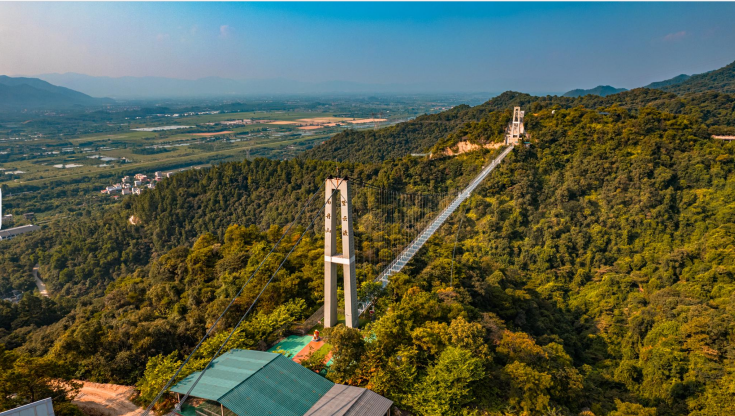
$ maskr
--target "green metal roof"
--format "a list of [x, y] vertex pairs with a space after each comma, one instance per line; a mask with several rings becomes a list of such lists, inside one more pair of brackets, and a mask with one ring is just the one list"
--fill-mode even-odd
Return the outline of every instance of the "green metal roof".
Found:
[[[266, 353], [258, 351], [231, 350], [214, 360], [212, 364], [191, 393], [192, 396], [217, 401], [233, 389], [249, 378], [277, 357], [277, 354]], [[190, 375], [173, 387], [172, 391], [183, 394], [187, 393], [191, 386], [197, 379], [201, 372], [195, 372]]]
[[[231, 350], [216, 359], [192, 391], [191, 396], [217, 401], [240, 416], [260, 415], [289, 416], [302, 416], [328, 391], [334, 386], [332, 382], [279, 354], [248, 350]], [[172, 391], [185, 394], [199, 376], [200, 371], [190, 375], [173, 387]]]

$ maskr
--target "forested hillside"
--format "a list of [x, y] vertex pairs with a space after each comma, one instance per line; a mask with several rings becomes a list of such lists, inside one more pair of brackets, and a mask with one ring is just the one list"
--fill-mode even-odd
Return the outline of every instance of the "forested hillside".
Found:
[[[439, 192], [463, 185], [492, 154], [486, 150], [433, 159], [404, 157], [405, 152], [444, 148], [462, 140], [484, 143], [498, 141], [515, 105], [524, 106], [531, 145], [517, 148], [389, 286], [377, 304], [376, 320], [360, 332], [340, 326], [324, 334], [334, 347], [334, 362], [326, 376], [334, 381], [367, 387], [394, 400], [398, 407], [418, 415], [506, 415], [709, 416], [733, 414], [735, 316], [732, 307], [735, 290], [735, 144], [712, 140], [710, 134], [735, 131], [735, 97], [714, 93], [680, 96], [655, 90], [640, 89], [604, 97], [536, 97], [508, 92], [476, 108], [462, 107], [374, 132], [344, 132], [298, 160], [231, 163], [178, 175], [104, 213], [96, 213], [0, 244], [2, 286], [31, 290], [30, 269], [37, 262], [54, 295], [50, 300], [27, 295], [19, 305], [0, 302], [0, 405], [6, 408], [28, 396], [20, 374], [30, 363], [60, 377], [139, 385], [142, 402], [151, 398], [189, 351], [327, 175], [336, 173], [400, 191]], [[322, 235], [308, 233], [235, 338], [232, 347], [261, 348], [319, 305], [322, 295]], [[230, 329], [307, 224], [302, 221], [229, 314], [222, 329]], [[195, 371], [227, 332], [218, 332], [185, 372]], [[459, 240], [455, 268], [451, 273], [455, 237]], [[374, 270], [360, 270], [360, 283], [365, 283]]]
[[334, 136], [321, 145], [305, 152], [301, 157], [305, 159], [312, 159], [369, 163], [407, 156], [413, 153], [419, 153], [427, 151], [439, 140], [470, 122], [478, 122], [494, 110], [503, 110], [513, 105], [522, 105], [530, 102], [537, 98], [526, 94], [512, 93], [505, 93], [481, 105], [473, 107], [461, 105], [439, 114], [424, 115], [410, 121], [378, 130], [347, 130]]
[[[304, 153], [301, 158], [334, 161], [372, 162], [407, 156], [413, 153], [435, 152], [443, 149], [440, 145], [452, 145], [464, 139], [463, 131], [480, 124], [486, 124], [493, 118], [500, 117], [499, 113], [492, 114], [493, 110], [508, 113], [508, 121], [512, 115], [512, 106], [522, 106], [529, 113], [527, 106], [534, 102], [545, 107], [554, 106], [567, 109], [579, 106], [591, 109], [607, 107], [614, 105], [629, 109], [636, 109], [647, 105], [669, 113], [696, 115], [716, 132], [721, 131], [723, 126], [734, 127], [735, 123], [732, 113], [735, 109], [735, 100], [732, 95], [713, 91], [681, 97], [671, 92], [665, 92], [655, 89], [641, 88], [604, 97], [589, 94], [581, 97], [566, 97], [552, 96], [538, 97], [516, 92], [506, 92], [477, 107], [459, 106], [440, 114], [422, 116], [408, 122], [375, 131], [358, 131], [348, 130], [334, 136], [323, 144]], [[505, 126], [497, 124], [490, 129], [475, 128], [484, 139], [476, 140], [485, 143], [498, 138]]]
[[[655, 89], [680, 95], [690, 93], [715, 92], [731, 94], [735, 93], [735, 61], [727, 66], [700, 74], [690, 75], [682, 74], [666, 80], [650, 83], [642, 88]], [[620, 89], [601, 85], [592, 89], [574, 89], [562, 95], [566, 97], [578, 97], [586, 95], [592, 95], [605, 96], [625, 91], [624, 87]]]
[[546, 414], [556, 408], [559, 414], [575, 414], [587, 408], [594, 414], [729, 415], [732, 361], [730, 346], [733, 340], [732, 294], [735, 289], [732, 275], [734, 231], [732, 145], [710, 140], [706, 128], [694, 118], [645, 109], [635, 114], [619, 108], [600, 112], [577, 108], [569, 110], [538, 109], [527, 125], [536, 138], [530, 149], [518, 149], [473, 199], [460, 235], [459, 284], [449, 288], [450, 256], [455, 229], [448, 228], [406, 274], [396, 277], [383, 304], [384, 315], [373, 327], [374, 342], [359, 341], [346, 330], [337, 335], [338, 352], [333, 374], [337, 379], [367, 385], [421, 414], [461, 414], [461, 408], [509, 410], [511, 414]]
[[411, 153], [419, 152], [432, 145], [437, 140], [450, 132], [459, 125], [469, 120], [476, 120], [481, 114], [467, 105], [461, 105], [442, 113], [417, 117], [416, 119], [378, 130], [347, 130], [329, 139], [323, 144], [304, 153], [302, 157], [306, 159], [315, 159], [341, 161], [349, 161], [367, 163], [405, 156]]
[[690, 78], [690, 76], [686, 74], [681, 74], [677, 76], [663, 81], [653, 82], [645, 86], [645, 88], [658, 89], [680, 83]]
[[676, 82], [666, 85], [655, 86], [663, 91], [672, 92], [678, 94], [694, 93], [712, 91], [731, 94], [735, 93], [735, 61], [725, 67], [705, 73], [694, 75], [683, 80], [679, 77], [673, 79], [681, 82]]

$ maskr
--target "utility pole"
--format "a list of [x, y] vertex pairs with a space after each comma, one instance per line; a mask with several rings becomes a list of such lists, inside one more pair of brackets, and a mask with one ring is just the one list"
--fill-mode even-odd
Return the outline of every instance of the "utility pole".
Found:
[[[325, 217], [325, 280], [324, 327], [328, 328], [337, 325], [337, 269], [340, 263], [343, 267], [345, 306], [345, 323], [347, 327], [358, 328], [358, 311], [356, 285], [356, 272], [354, 248], [354, 240], [350, 183], [348, 178], [327, 178], [325, 186], [325, 200], [326, 204]], [[342, 245], [342, 254], [337, 253], [337, 232], [341, 233]], [[338, 231], [338, 222], [341, 226]]]

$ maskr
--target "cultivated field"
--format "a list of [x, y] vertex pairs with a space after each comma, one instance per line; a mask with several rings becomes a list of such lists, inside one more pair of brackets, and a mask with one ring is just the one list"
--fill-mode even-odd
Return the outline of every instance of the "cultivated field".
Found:
[[[131, 108], [119, 113], [39, 114], [4, 119], [0, 114], [0, 186], [7, 187], [9, 194], [40, 189], [50, 183], [76, 183], [97, 186], [108, 185], [121, 174], [139, 173], [150, 174], [156, 171], [166, 171], [257, 157], [290, 158], [346, 129], [370, 129], [377, 125], [382, 127], [402, 121], [421, 113], [436, 111], [434, 102], [380, 100], [370, 101], [347, 99], [328, 102], [296, 100], [246, 102], [242, 104], [219, 104], [212, 107], [180, 107], [176, 110], [163, 106], [155, 108]], [[268, 111], [232, 111], [232, 107], [268, 108]], [[390, 115], [385, 118], [375, 118], [378, 112]]]
[[[40, 185], [49, 180], [67, 179], [72, 180], [91, 175], [115, 175], [133, 170], [148, 172], [201, 164], [208, 164], [259, 156], [272, 157], [290, 157], [304, 148], [319, 142], [340, 130], [333, 122], [344, 118], [322, 115], [318, 117], [304, 118], [311, 113], [295, 112], [248, 112], [240, 113], [215, 114], [131, 123], [117, 127], [117, 131], [103, 134], [51, 137], [22, 137], [16, 141], [8, 142], [8, 150], [3, 149], [6, 143], [0, 142], [0, 149], [14, 154], [15, 146], [31, 147], [34, 151], [3, 163], [0, 172], [0, 181], [9, 186]], [[190, 128], [147, 131], [133, 130], [178, 126], [191, 126]], [[250, 124], [233, 124], [245, 121]], [[320, 130], [313, 134], [309, 130]]]

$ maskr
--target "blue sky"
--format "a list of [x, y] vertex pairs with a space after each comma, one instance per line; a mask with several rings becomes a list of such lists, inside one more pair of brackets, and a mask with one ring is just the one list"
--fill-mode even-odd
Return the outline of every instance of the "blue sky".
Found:
[[601, 84], [631, 88], [684, 73], [699, 73], [723, 66], [735, 60], [735, 3], [0, 3], [0, 74], [19, 75], [72, 72], [103, 76], [161, 76], [190, 79], [211, 76], [245, 79], [283, 78], [311, 82], [336, 80], [383, 84], [418, 84], [429, 90], [558, 92], [574, 88], [589, 88]]

